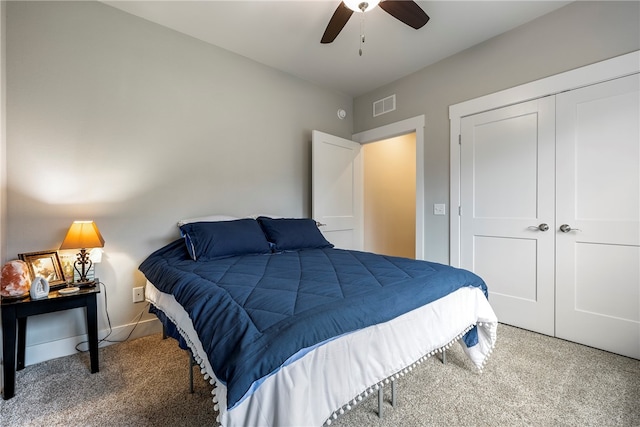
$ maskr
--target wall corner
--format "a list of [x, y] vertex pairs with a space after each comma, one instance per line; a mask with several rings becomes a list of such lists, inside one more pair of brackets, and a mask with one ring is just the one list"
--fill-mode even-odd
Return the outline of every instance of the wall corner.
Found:
[[7, 4], [6, 0], [0, 0], [0, 263], [4, 263], [5, 259], [7, 210], [6, 205], [7, 196], [6, 185], [7, 176], [6, 171], [6, 107], [6, 10]]

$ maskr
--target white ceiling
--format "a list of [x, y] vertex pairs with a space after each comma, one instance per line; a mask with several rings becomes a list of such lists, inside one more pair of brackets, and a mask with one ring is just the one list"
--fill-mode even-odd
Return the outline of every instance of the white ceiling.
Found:
[[217, 1], [213, 0], [189, 1], [185, 0], [163, 1], [103, 1], [109, 5], [215, 45], [314, 83], [353, 96], [358, 96], [405, 76], [447, 57], [570, 3], [569, 1], [480, 1], [416, 1], [432, 19], [421, 29], [414, 30], [377, 7], [364, 15], [364, 33], [366, 37], [362, 56], [358, 55], [361, 14], [355, 12], [335, 41], [330, 44], [320, 44], [320, 38], [340, 0], [290, 0], [286, 1], [258, 0]]

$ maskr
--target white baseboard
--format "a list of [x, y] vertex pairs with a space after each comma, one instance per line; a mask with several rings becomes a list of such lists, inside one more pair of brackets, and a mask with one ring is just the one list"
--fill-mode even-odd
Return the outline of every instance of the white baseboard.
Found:
[[[82, 335], [29, 346], [26, 347], [25, 356], [25, 366], [27, 366], [49, 360], [77, 353], [76, 346], [77, 344], [87, 341], [87, 334]], [[138, 338], [156, 333], [162, 332], [162, 325], [157, 318], [153, 318], [139, 322], [136, 327], [135, 323], [115, 327], [107, 339], [115, 342], [101, 341], [98, 347], [104, 347], [118, 342], [124, 340], [135, 326], [135, 327], [129, 339], [133, 339]], [[103, 339], [109, 331], [107, 330], [99, 330], [98, 333], [99, 340]], [[87, 350], [88, 346], [84, 344], [79, 348], [82, 350]]]

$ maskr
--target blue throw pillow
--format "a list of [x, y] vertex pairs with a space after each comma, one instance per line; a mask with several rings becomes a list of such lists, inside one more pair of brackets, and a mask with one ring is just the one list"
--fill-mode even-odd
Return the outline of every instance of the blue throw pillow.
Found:
[[315, 221], [311, 219], [301, 219], [285, 218], [273, 219], [265, 217], [259, 217], [258, 220], [268, 240], [274, 245], [275, 249], [279, 251], [304, 249], [321, 248], [330, 248], [334, 246], [326, 240], [318, 228]]
[[230, 221], [188, 223], [180, 227], [181, 233], [184, 238], [187, 249], [192, 259], [200, 261], [238, 255], [253, 254], [262, 254], [270, 252], [270, 246], [258, 222], [253, 219], [241, 219]]

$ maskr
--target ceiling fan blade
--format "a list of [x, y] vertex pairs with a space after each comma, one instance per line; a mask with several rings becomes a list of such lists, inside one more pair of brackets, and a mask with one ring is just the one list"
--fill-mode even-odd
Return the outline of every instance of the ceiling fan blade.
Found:
[[424, 10], [413, 1], [409, 0], [388, 0], [386, 1], [381, 1], [379, 5], [381, 8], [394, 17], [404, 23], [416, 29], [418, 29], [425, 25], [430, 19], [428, 15], [424, 11]]
[[331, 18], [323, 35], [321, 41], [324, 44], [333, 42], [338, 35], [346, 24], [349, 19], [353, 13], [353, 10], [349, 9], [342, 1]]

